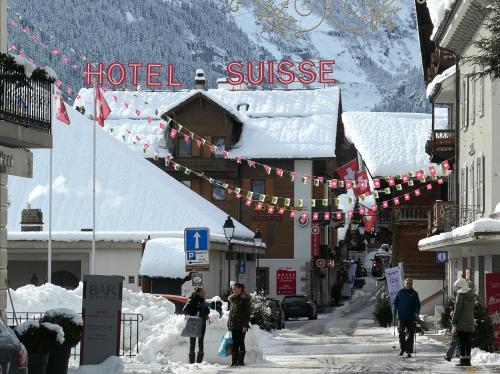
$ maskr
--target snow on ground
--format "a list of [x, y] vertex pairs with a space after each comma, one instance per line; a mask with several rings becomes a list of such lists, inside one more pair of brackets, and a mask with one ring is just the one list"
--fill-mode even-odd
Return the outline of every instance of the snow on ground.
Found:
[[[149, 294], [140, 292], [133, 292], [124, 288], [123, 295], [122, 313], [133, 313], [142, 314], [143, 320], [139, 326], [139, 352], [136, 357], [125, 360], [132, 365], [141, 363], [152, 364], [169, 365], [173, 362], [183, 365], [188, 359], [189, 339], [181, 336], [181, 332], [185, 324], [184, 316], [179, 316], [174, 314], [175, 307], [169, 300]], [[76, 290], [67, 290], [51, 284], [45, 284], [39, 287], [29, 285], [11, 291], [16, 312], [41, 312], [58, 307], [67, 308], [76, 312], [81, 312], [82, 294], [83, 286], [81, 282]], [[227, 311], [221, 318], [216, 310], [211, 312], [205, 337], [205, 355], [204, 359], [207, 363], [227, 365], [231, 359], [217, 356], [222, 336], [227, 332]], [[252, 326], [246, 336], [247, 352], [245, 359], [249, 364], [262, 361], [262, 351], [257, 339], [257, 335], [262, 336], [268, 333], [260, 331], [259, 326]], [[132, 337], [133, 346], [125, 345], [125, 350], [136, 350], [135, 344], [136, 338], [134, 331]], [[124, 341], [128, 344], [129, 340], [129, 333], [128, 329], [122, 332], [125, 337]]]
[[[96, 131], [97, 153], [96, 186], [96, 231], [182, 231], [187, 227], [208, 227], [212, 233], [223, 235], [222, 225], [228, 216], [223, 211], [134, 152], [102, 130], [98, 127]], [[71, 120], [71, 126], [66, 126], [54, 118], [53, 133], [53, 180], [58, 181], [53, 193], [52, 231], [78, 231], [92, 226], [92, 122], [69, 106], [67, 110]], [[18, 231], [21, 220], [21, 212], [30, 202], [32, 208], [40, 208], [46, 218], [49, 210], [49, 150], [33, 149], [33, 179], [14, 177], [9, 178], [9, 204], [8, 231]], [[236, 227], [234, 236], [252, 241], [254, 233], [233, 219]]]
[[124, 367], [123, 362], [119, 357], [112, 356], [107, 359], [102, 363], [98, 365], [87, 365], [81, 366], [76, 370], [75, 374], [119, 374], [123, 373]]
[[[346, 139], [356, 146], [372, 177], [396, 175], [415, 171], [429, 166], [429, 156], [425, 152], [425, 143], [429, 138], [432, 127], [431, 114], [409, 113], [357, 112], [344, 112], [342, 116]], [[439, 110], [435, 118], [435, 129], [447, 129], [447, 116]]]
[[484, 364], [489, 365], [500, 365], [500, 353], [491, 353], [483, 351], [477, 348], [474, 348], [471, 353], [471, 363], [474, 365]]

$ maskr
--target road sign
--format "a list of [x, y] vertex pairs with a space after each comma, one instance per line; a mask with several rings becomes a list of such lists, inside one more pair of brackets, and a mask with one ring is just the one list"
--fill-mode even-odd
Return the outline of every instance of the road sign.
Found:
[[241, 274], [245, 274], [246, 270], [246, 261], [244, 260], [239, 260], [239, 273]]
[[448, 252], [446, 251], [440, 251], [436, 252], [435, 262], [438, 264], [443, 264], [448, 263]]
[[191, 273], [192, 285], [194, 287], [202, 287], [203, 285], [203, 274], [198, 272], [193, 272]]
[[208, 272], [209, 270], [209, 265], [199, 265], [193, 264], [195, 265], [190, 265], [186, 264], [185, 267], [185, 271], [189, 273], [190, 272]]
[[304, 216], [300, 215], [298, 219], [297, 220], [298, 225], [303, 227], [307, 226], [307, 225], [309, 221], [308, 217], [306, 215]]
[[317, 268], [322, 268], [326, 267], [326, 260], [321, 258], [319, 258], [315, 260], [315, 264]]
[[208, 252], [204, 251], [187, 251], [186, 254], [186, 264], [192, 265], [193, 264], [208, 264], [209, 262], [209, 257]]
[[210, 237], [208, 228], [186, 228], [184, 232], [185, 251], [208, 251], [209, 249]]

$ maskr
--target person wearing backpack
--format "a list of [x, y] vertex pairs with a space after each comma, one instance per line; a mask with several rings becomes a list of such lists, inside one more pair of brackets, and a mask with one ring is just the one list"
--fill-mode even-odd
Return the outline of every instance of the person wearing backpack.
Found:
[[[198, 339], [198, 353], [196, 357], [196, 363], [202, 363], [204, 355], [204, 339], [206, 328], [206, 322], [208, 318], [210, 311], [208, 305], [205, 301], [206, 293], [203, 288], [199, 287], [192, 293], [183, 309], [183, 314], [191, 316], [199, 316], [203, 321], [201, 335]], [[195, 354], [196, 338], [190, 337], [189, 364], [195, 364]]]

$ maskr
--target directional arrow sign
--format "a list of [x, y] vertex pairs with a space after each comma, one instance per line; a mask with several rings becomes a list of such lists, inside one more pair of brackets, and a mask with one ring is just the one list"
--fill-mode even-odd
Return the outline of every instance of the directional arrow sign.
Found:
[[201, 234], [200, 236], [199, 232], [195, 232], [195, 234], [193, 236], [195, 240], [195, 249], [198, 250], [200, 248], [199, 243], [199, 239], [201, 238]]
[[208, 228], [186, 228], [184, 232], [185, 251], [209, 251], [210, 234]]

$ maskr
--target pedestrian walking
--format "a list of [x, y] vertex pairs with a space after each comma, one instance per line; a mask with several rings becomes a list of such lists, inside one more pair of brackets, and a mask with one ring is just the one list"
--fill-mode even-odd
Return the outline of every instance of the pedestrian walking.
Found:
[[232, 361], [231, 366], [244, 366], [244, 360], [246, 351], [244, 342], [246, 333], [249, 327], [251, 311], [251, 302], [250, 297], [246, 292], [244, 284], [237, 282], [233, 286], [233, 294], [228, 298], [230, 306], [229, 316], [227, 325], [229, 330], [231, 331], [233, 343], [232, 344]]
[[458, 336], [460, 347], [460, 362], [455, 366], [471, 366], [471, 354], [473, 334], [475, 328], [474, 311], [475, 297], [473, 289], [468, 284], [464, 278], [459, 278], [454, 284], [457, 291], [457, 295], [455, 303], [454, 313], [452, 319], [452, 334]]
[[[408, 359], [409, 357], [410, 359], [413, 352], [413, 343], [415, 335], [416, 319], [417, 321], [421, 306], [418, 294], [413, 288], [413, 280], [410, 278], [406, 278], [404, 284], [404, 288], [399, 291], [394, 300], [394, 316], [399, 318], [399, 324], [398, 329], [399, 335], [400, 351], [399, 356], [402, 356], [406, 351]], [[408, 338], [405, 337], [408, 332]]]
[[[208, 318], [210, 311], [209, 307], [205, 300], [206, 294], [205, 290], [203, 288], [199, 287], [192, 293], [183, 309], [184, 314], [191, 316], [199, 316], [203, 321], [201, 335], [198, 339], [198, 353], [196, 357], [196, 363], [202, 363], [204, 355], [204, 338], [206, 330], [206, 322]], [[190, 337], [189, 363], [191, 364], [195, 363], [195, 353], [196, 339], [198, 338]]]

